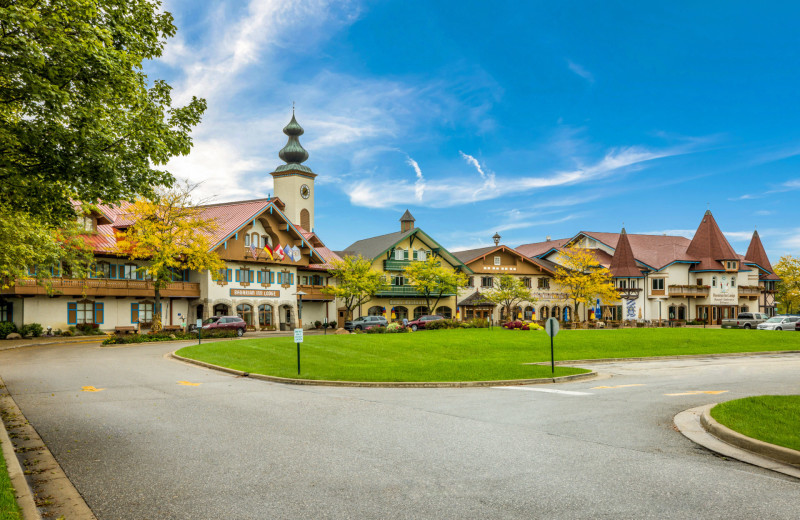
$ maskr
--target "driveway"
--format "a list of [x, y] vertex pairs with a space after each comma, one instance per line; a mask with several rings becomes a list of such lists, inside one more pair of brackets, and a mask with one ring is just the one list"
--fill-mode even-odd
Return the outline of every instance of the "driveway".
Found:
[[0, 352], [0, 373], [16, 401], [99, 519], [430, 518], [796, 518], [800, 481], [718, 457], [694, 445], [672, 428], [672, 416], [687, 408], [749, 395], [800, 393], [798, 355], [679, 360], [591, 365], [609, 378], [561, 385], [495, 389], [378, 389], [286, 386], [223, 374], [165, 358], [175, 345], [154, 344], [106, 348], [81, 344], [65, 346], [48, 345]]

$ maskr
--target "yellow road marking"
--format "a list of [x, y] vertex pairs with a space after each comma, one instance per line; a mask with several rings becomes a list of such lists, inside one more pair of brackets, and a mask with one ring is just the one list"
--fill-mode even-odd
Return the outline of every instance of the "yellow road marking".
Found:
[[626, 385], [606, 386], [599, 386], [591, 388], [592, 389], [609, 389], [624, 388], [629, 387], [644, 386], [644, 384], [624, 384]]
[[678, 393], [663, 394], [669, 396], [680, 396], [691, 395], [708, 394], [715, 395], [728, 392], [729, 391], [692, 391], [688, 392]]
[[83, 386], [82, 389], [82, 391], [87, 392], [97, 392], [105, 390], [102, 388], [97, 388], [93, 386]]
[[202, 384], [200, 383], [194, 383], [186, 381], [179, 381], [178, 383], [179, 385], [188, 386], [199, 386]]

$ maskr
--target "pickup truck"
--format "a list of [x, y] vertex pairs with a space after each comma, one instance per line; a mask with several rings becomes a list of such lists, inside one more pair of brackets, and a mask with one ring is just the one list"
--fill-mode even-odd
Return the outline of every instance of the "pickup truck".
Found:
[[731, 328], [754, 329], [761, 323], [762, 323], [768, 319], [767, 315], [760, 313], [745, 312], [739, 314], [736, 319], [726, 319], [722, 320], [722, 328]]

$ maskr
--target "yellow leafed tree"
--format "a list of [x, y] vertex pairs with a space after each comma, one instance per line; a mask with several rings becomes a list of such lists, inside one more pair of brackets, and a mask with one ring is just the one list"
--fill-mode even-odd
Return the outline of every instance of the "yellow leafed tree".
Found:
[[790, 255], [784, 255], [780, 259], [774, 266], [774, 273], [782, 279], [777, 285], [777, 298], [782, 306], [782, 310], [787, 313], [792, 313], [796, 308], [800, 307], [800, 257], [794, 257]]
[[193, 186], [187, 185], [159, 190], [151, 200], [139, 199], [130, 207], [126, 218], [133, 223], [128, 229], [117, 233], [117, 252], [132, 259], [147, 260], [147, 265], [138, 269], [146, 278], [152, 280], [155, 291], [152, 330], [158, 331], [162, 329], [161, 312], [161, 291], [171, 282], [183, 279], [183, 270], [196, 271], [208, 270], [217, 274], [225, 265], [212, 248], [211, 236], [218, 226], [214, 220], [204, 218], [200, 209], [192, 200]]
[[600, 265], [591, 250], [572, 246], [560, 251], [561, 257], [555, 273], [554, 282], [559, 285], [572, 303], [573, 307], [573, 320], [578, 322], [578, 310], [580, 303], [588, 304], [596, 299], [600, 299], [606, 304], [618, 302], [620, 298], [618, 292], [614, 286], [610, 271]]

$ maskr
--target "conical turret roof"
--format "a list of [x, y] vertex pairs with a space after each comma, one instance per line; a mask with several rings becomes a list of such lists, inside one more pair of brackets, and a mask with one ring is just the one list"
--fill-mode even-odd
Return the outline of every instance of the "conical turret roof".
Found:
[[695, 271], [710, 270], [725, 270], [722, 260], [739, 260], [739, 256], [735, 252], [719, 228], [711, 212], [707, 209], [695, 234], [686, 251], [688, 256], [700, 262], [691, 269]]
[[760, 267], [768, 272], [767, 276], [762, 275], [761, 279], [779, 279], [775, 274], [764, 248], [757, 230], [755, 230], [745, 256], [745, 260], [756, 264]]
[[297, 121], [293, 109], [292, 120], [283, 128], [283, 133], [289, 137], [287, 143], [279, 152], [279, 157], [287, 163], [276, 168], [274, 172], [297, 171], [313, 174], [312, 170], [306, 166], [301, 164], [308, 159], [309, 155], [299, 142], [299, 136], [303, 135], [304, 130]]
[[411, 215], [408, 209], [407, 209], [401, 217], [399, 222], [408, 222], [406, 221], [414, 222], [415, 218]]
[[622, 228], [616, 248], [609, 267], [613, 278], [638, 278], [643, 277], [641, 269], [637, 265], [633, 253], [625, 228]]

